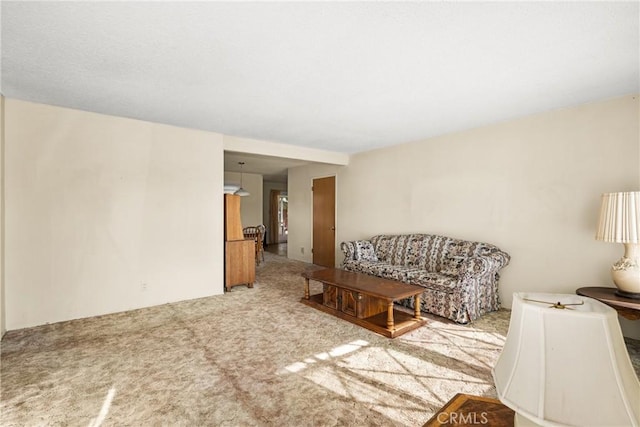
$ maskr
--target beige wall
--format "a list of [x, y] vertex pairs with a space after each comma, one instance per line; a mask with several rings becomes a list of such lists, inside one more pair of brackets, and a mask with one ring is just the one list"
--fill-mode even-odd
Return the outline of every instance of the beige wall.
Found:
[[223, 262], [222, 203], [223, 168], [223, 144], [221, 135], [7, 99], [5, 106], [6, 250], [5, 254], [6, 328], [12, 329], [223, 293]]
[[[336, 176], [336, 188], [340, 189], [342, 185], [340, 171], [347, 169], [342, 166], [313, 164], [289, 169], [288, 180], [288, 257], [306, 262], [312, 262], [312, 194], [311, 189], [313, 179], [331, 176]], [[337, 193], [336, 198], [336, 244], [340, 243], [340, 230], [342, 226], [340, 219], [343, 214], [342, 200]], [[342, 258], [336, 248], [336, 266], [340, 265]]]
[[[6, 130], [5, 289], [0, 305], [6, 320], [1, 327], [11, 329], [222, 293], [222, 222], [223, 146], [250, 153], [265, 144], [208, 133], [7, 99], [3, 117]], [[378, 233], [429, 232], [495, 243], [513, 255], [512, 263], [502, 272], [501, 297], [507, 307], [514, 291], [572, 292], [579, 286], [611, 285], [608, 266], [622, 255], [622, 246], [594, 241], [600, 192], [634, 190], [640, 187], [639, 98], [631, 96], [523, 118], [487, 127], [354, 155], [349, 166], [313, 165], [289, 170], [289, 258], [311, 261], [311, 179], [335, 175], [337, 184], [337, 243]], [[622, 324], [625, 329], [640, 338], [639, 325]], [[350, 160], [337, 156], [333, 161], [344, 165]], [[294, 146], [287, 157], [300, 155]], [[262, 195], [256, 210], [262, 213]], [[337, 249], [337, 263], [343, 259]]]
[[[243, 227], [259, 225], [263, 223], [262, 198], [263, 200], [263, 175], [244, 173], [242, 175], [242, 185], [244, 189], [248, 191], [251, 195], [241, 197], [241, 219]], [[241, 179], [241, 173], [231, 172], [224, 171], [224, 183], [240, 185]]]
[[[463, 132], [353, 155], [347, 168], [337, 169], [337, 196], [338, 210], [337, 241], [366, 238], [379, 233], [426, 232], [494, 243], [512, 255], [511, 264], [503, 270], [500, 293], [504, 305], [510, 308], [513, 291], [532, 291], [570, 293], [583, 286], [613, 286], [609, 272], [609, 266], [623, 254], [623, 246], [594, 240], [601, 192], [640, 190], [640, 110], [638, 96], [626, 97], [549, 112]], [[309, 176], [330, 172], [303, 167], [290, 171], [290, 257], [308, 261], [310, 256], [300, 254], [300, 247], [310, 247], [311, 235]], [[626, 334], [640, 338], [640, 325], [623, 324]]]

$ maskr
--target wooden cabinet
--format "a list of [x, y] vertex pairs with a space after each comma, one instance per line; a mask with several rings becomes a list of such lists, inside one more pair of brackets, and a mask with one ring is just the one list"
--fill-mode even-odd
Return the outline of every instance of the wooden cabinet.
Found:
[[246, 285], [251, 289], [255, 280], [255, 239], [244, 239], [240, 214], [240, 196], [225, 194], [224, 205], [224, 226], [225, 248], [225, 291], [229, 291], [233, 286], [240, 285]]
[[225, 242], [225, 290], [229, 290], [233, 286], [246, 284], [251, 289], [255, 280], [255, 243], [253, 239], [230, 241]]
[[225, 241], [229, 241], [244, 240], [243, 229], [241, 221], [241, 212], [240, 214], [241, 198], [242, 197], [230, 194], [225, 194], [224, 203], [224, 237]]
[[358, 318], [363, 319], [386, 311], [388, 307], [388, 303], [384, 300], [358, 292], [326, 284], [324, 284], [322, 297], [324, 305], [333, 309]]

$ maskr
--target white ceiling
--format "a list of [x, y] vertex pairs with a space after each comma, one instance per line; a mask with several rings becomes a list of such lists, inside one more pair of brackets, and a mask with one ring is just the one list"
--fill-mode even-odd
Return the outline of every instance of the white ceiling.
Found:
[[2, 93], [8, 97], [246, 137], [349, 153], [416, 140], [556, 108], [640, 92], [639, 2], [279, 2], [2, 2]]

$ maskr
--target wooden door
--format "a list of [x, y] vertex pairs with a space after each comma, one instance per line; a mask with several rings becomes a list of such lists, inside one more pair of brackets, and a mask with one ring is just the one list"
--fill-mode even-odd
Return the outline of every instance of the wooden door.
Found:
[[327, 267], [334, 267], [335, 261], [335, 177], [313, 179], [313, 243], [312, 251], [314, 264]]
[[358, 310], [358, 296], [357, 292], [342, 289], [341, 292], [341, 296], [340, 300], [341, 306], [341, 311], [352, 316], [357, 316]]
[[338, 309], [338, 289], [337, 287], [325, 284], [323, 286], [323, 304], [328, 307], [335, 309]]

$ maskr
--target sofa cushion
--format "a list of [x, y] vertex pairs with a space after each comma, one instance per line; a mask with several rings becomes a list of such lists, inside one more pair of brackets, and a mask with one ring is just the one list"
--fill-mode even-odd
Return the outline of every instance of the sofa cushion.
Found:
[[427, 289], [435, 290], [446, 293], [452, 293], [460, 283], [459, 279], [450, 275], [446, 275], [438, 273], [427, 272], [423, 270], [421, 273], [415, 275], [408, 283], [421, 286]]
[[374, 245], [379, 262], [380, 261], [387, 261], [389, 258], [395, 244], [395, 236], [389, 236], [381, 235], [379, 236], [374, 236], [371, 240]]
[[401, 281], [409, 284], [413, 278], [418, 276], [425, 270], [415, 267], [407, 267], [399, 266], [379, 261], [345, 260], [343, 265], [346, 270], [358, 272], [388, 279]]
[[360, 240], [354, 242], [355, 250], [354, 259], [364, 261], [378, 261], [373, 245], [370, 241], [366, 240]]
[[477, 245], [475, 242], [459, 241], [453, 241], [449, 243], [446, 249], [446, 256], [451, 258], [456, 257], [468, 257], [469, 255], [470, 247]]
[[442, 266], [440, 270], [440, 274], [457, 277], [460, 272], [460, 268], [467, 258], [463, 256], [449, 256], [443, 260]]
[[413, 284], [431, 289], [436, 289], [445, 292], [451, 292], [458, 282], [457, 278], [436, 273], [430, 273], [419, 267], [412, 267], [400, 266], [383, 262], [361, 261], [354, 261], [345, 266], [348, 270], [355, 271], [387, 279], [400, 281], [406, 283]]
[[416, 267], [425, 265], [426, 250], [428, 249], [429, 236], [420, 234], [410, 236], [405, 249], [405, 255], [403, 265]]
[[446, 254], [449, 243], [455, 240], [444, 236], [421, 234], [412, 234], [410, 235], [379, 235], [373, 236], [370, 240], [375, 247], [375, 251], [379, 261], [383, 261], [396, 265], [411, 267], [421, 267], [426, 270], [431, 272], [435, 272], [439, 271], [442, 261]]
[[459, 241], [453, 241], [448, 246], [446, 255], [442, 261], [439, 272], [444, 275], [457, 277], [459, 274], [460, 268], [466, 259], [469, 249], [469, 242]]

